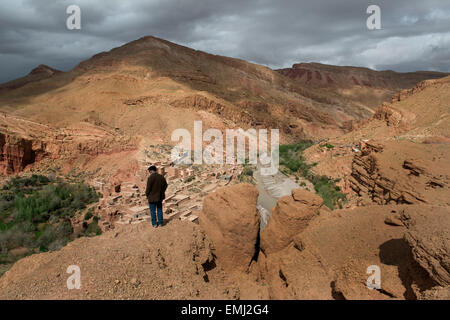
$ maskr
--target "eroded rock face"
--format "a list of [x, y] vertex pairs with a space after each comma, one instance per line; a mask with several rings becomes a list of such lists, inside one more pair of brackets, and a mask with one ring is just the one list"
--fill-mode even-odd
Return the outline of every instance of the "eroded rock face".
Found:
[[[136, 149], [137, 142], [139, 138], [134, 138], [110, 132], [98, 126], [85, 121], [79, 123], [68, 128], [62, 128], [58, 129], [50, 126], [31, 121], [27, 119], [8, 114], [2, 114], [0, 117], [0, 175], [7, 175], [16, 174], [22, 171], [31, 165], [38, 166], [42, 159], [48, 159], [50, 160], [61, 159], [65, 160], [66, 164], [76, 166], [75, 161], [83, 156], [92, 159], [98, 156]], [[87, 162], [86, 158], [82, 161]]]
[[42, 147], [44, 147], [37, 141], [30, 140], [17, 136], [0, 133], [0, 174], [5, 175], [15, 174], [23, 170], [28, 165], [32, 164], [36, 161], [40, 160], [45, 152]]
[[388, 106], [384, 104], [382, 106], [378, 108], [373, 116], [373, 119], [376, 119], [384, 121], [388, 126], [392, 126], [399, 127], [406, 124], [406, 120], [405, 118], [400, 111]]
[[445, 287], [450, 285], [450, 209], [443, 207], [434, 207], [427, 212], [411, 210], [406, 210], [402, 213], [401, 218], [408, 230], [405, 234], [404, 238], [410, 246], [415, 260], [429, 273], [430, 277], [440, 285]]
[[323, 203], [322, 199], [318, 196], [310, 192], [303, 189], [292, 190], [292, 195], [283, 197], [279, 199], [267, 226], [261, 234], [261, 249], [267, 254], [278, 251], [286, 247], [293, 240], [294, 236], [302, 232], [308, 225], [308, 223], [318, 215], [319, 210]]
[[256, 252], [259, 231], [260, 217], [256, 207], [258, 192], [256, 188], [249, 184], [241, 184], [217, 189], [217, 191], [206, 196], [203, 202], [203, 210], [199, 216], [199, 221], [200, 225], [214, 244], [215, 250], [214, 252], [220, 265], [228, 272], [245, 271], [247, 270]]
[[446, 145], [431, 144], [427, 145], [403, 141], [396, 142], [392, 141], [381, 144], [373, 143], [367, 143], [361, 153], [355, 155], [352, 165], [352, 172], [349, 180], [352, 189], [360, 196], [367, 196], [374, 202], [378, 204], [449, 204], [450, 170], [448, 165], [449, 149]]

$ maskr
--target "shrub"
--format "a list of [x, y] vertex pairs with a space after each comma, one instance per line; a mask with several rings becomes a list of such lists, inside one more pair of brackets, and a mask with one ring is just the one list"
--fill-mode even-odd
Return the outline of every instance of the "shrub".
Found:
[[85, 232], [85, 235], [89, 236], [93, 234], [95, 235], [99, 235], [103, 233], [98, 225], [98, 217], [96, 220], [94, 216], [94, 219], [92, 223], [88, 225], [88, 226]]
[[346, 199], [345, 195], [341, 191], [340, 193], [340, 188], [336, 187], [334, 181], [325, 176], [320, 176], [318, 177], [314, 177], [313, 181], [314, 188], [318, 195], [322, 197], [325, 205], [330, 209], [334, 209], [336, 205], [339, 205], [340, 201], [345, 201]]
[[184, 183], [188, 183], [194, 180], [195, 180], [195, 176], [191, 176], [187, 177], [185, 180], [184, 178]]
[[49, 225], [43, 230], [38, 242], [40, 246], [43, 246], [51, 250], [51, 244], [56, 241], [59, 241], [59, 243], [67, 243], [70, 236], [73, 232], [73, 229], [70, 220], [66, 220], [55, 226]]
[[15, 198], [14, 206], [17, 211], [17, 215], [16, 219], [19, 221], [31, 221], [36, 223], [45, 222], [49, 219], [51, 215], [64, 216], [70, 216], [78, 210], [84, 209], [87, 204], [98, 201], [98, 194], [91, 188], [82, 184], [67, 184], [59, 183], [50, 185], [44, 186], [41, 191], [34, 191], [26, 197], [20, 194]]
[[306, 163], [302, 153], [304, 150], [313, 145], [313, 142], [309, 141], [306, 141], [295, 144], [285, 145], [281, 145], [279, 149], [280, 157], [280, 164], [288, 169], [286, 172], [287, 174], [295, 172], [300, 172], [303, 176], [307, 175], [311, 166]]
[[84, 219], [85, 221], [90, 219], [93, 215], [93, 210], [91, 207], [86, 213], [84, 217]]
[[329, 143], [324, 144], [326, 145], [321, 145], [321, 147], [325, 147], [329, 149], [333, 149], [334, 147], [335, 146]]
[[246, 166], [243, 168], [242, 175], [249, 176], [253, 176], [253, 171], [251, 167], [247, 166]]
[[[76, 211], [85, 208], [88, 204], [98, 201], [99, 195], [94, 189], [83, 183], [66, 183], [38, 175], [33, 175], [29, 177], [14, 177], [7, 182], [0, 191], [0, 248], [2, 252], [7, 252], [12, 249], [20, 247], [26, 247], [32, 249], [38, 247], [41, 252], [58, 249], [73, 238], [73, 229], [69, 219]], [[7, 256], [8, 261], [12, 258]]]
[[15, 191], [24, 189], [32, 187], [37, 187], [49, 184], [51, 182], [50, 179], [44, 176], [38, 175], [33, 174], [31, 177], [15, 177], [10, 180], [3, 188], [5, 190], [13, 190]]
[[59, 250], [67, 244], [68, 240], [66, 239], [56, 239], [56, 240], [49, 244], [48, 246], [48, 250], [51, 251], [55, 251]]
[[32, 233], [25, 232], [19, 228], [12, 228], [6, 231], [0, 232], [0, 248], [3, 250], [10, 250], [21, 247], [34, 247], [34, 238]]

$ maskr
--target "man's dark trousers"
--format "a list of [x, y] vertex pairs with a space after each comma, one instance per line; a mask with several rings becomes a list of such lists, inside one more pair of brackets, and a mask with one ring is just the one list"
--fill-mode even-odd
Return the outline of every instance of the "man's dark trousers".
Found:
[[[159, 225], [157, 226], [162, 226], [163, 224], [163, 218], [162, 203], [161, 201], [159, 202], [149, 202], [150, 211], [152, 224], [154, 226]], [[157, 212], [157, 218], [156, 215], [156, 210]]]

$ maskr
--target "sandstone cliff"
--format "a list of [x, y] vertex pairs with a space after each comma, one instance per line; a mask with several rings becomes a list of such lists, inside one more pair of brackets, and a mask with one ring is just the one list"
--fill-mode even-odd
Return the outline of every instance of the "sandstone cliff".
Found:
[[41, 160], [46, 154], [45, 147], [42, 142], [38, 141], [29, 140], [25, 138], [3, 133], [0, 132], [0, 175], [9, 175], [19, 173], [29, 165], [33, 164], [37, 161]]

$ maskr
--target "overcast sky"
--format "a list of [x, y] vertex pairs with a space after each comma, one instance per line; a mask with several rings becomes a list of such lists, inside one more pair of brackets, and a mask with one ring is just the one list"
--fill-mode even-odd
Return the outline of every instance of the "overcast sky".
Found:
[[[398, 71], [433, 70], [450, 72], [450, 0], [237, 0], [29, 0], [0, 0], [0, 83], [25, 75], [40, 63], [62, 70], [68, 71], [84, 60], [99, 52], [108, 50], [147, 35], [157, 36], [192, 48], [216, 54], [240, 58], [275, 68], [290, 67], [293, 63], [314, 61], [328, 64], [364, 66], [380, 70], [390, 69]], [[68, 30], [66, 26], [66, 8], [73, 3], [81, 8], [81, 30]], [[373, 3], [381, 8], [381, 30], [369, 30], [366, 25], [367, 7]]]

